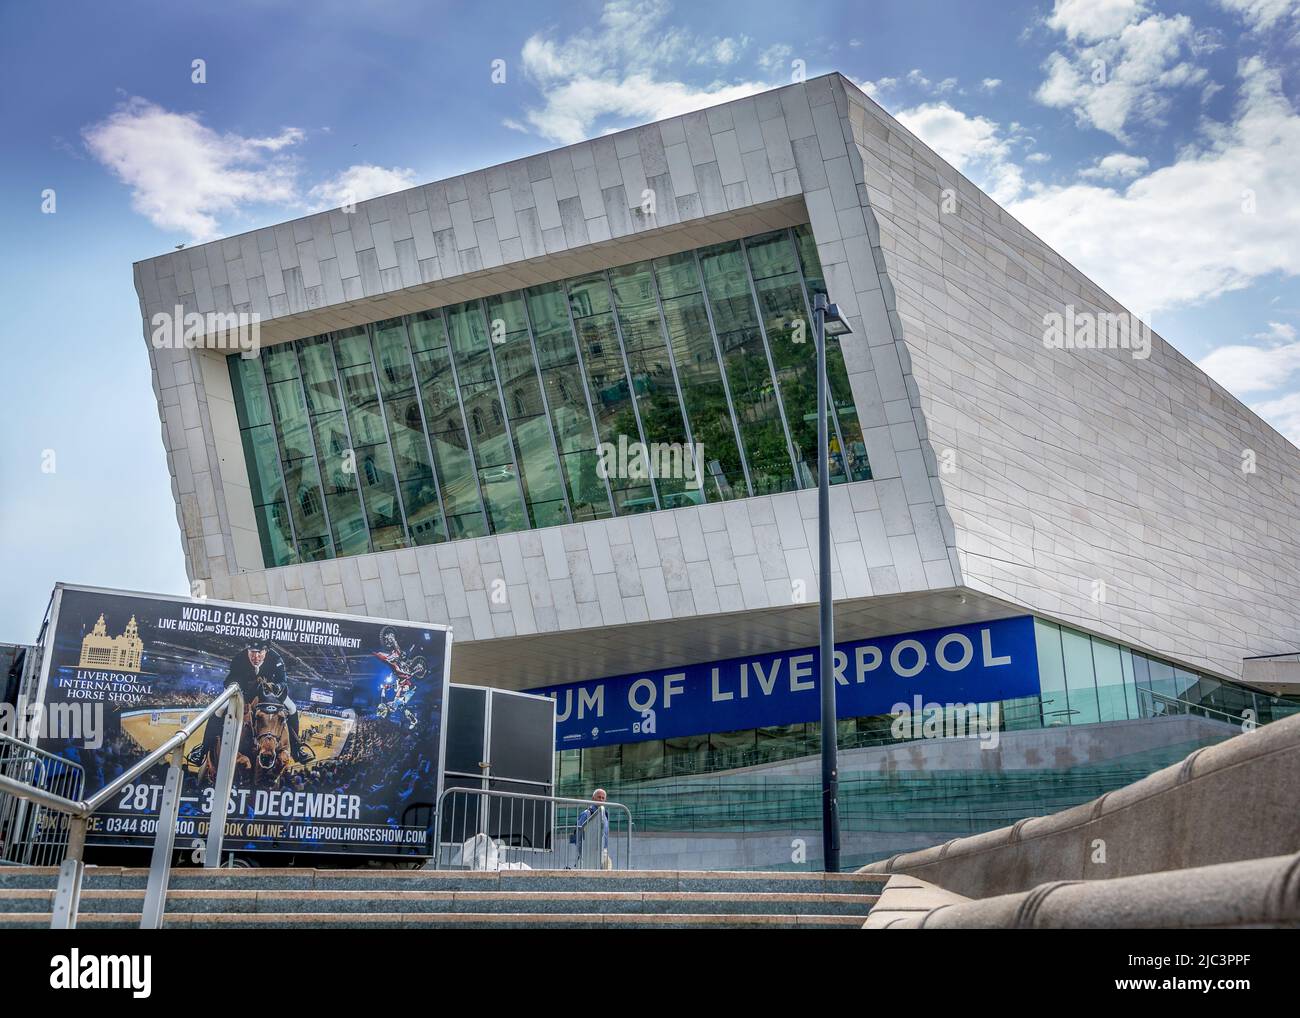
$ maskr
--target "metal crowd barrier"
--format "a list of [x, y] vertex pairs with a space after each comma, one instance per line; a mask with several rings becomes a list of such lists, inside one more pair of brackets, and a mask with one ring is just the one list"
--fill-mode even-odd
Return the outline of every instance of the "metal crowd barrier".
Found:
[[[35, 866], [59, 866], [63, 861], [68, 842], [69, 825], [65, 814], [14, 794], [0, 792], [0, 865]], [[0, 776], [65, 799], [80, 800], [84, 787], [84, 770], [81, 765], [43, 751], [9, 736], [0, 735]]]
[[470, 788], [448, 788], [442, 793], [429, 834], [428, 852], [432, 868], [483, 870], [516, 869], [631, 869], [631, 810], [619, 803]]

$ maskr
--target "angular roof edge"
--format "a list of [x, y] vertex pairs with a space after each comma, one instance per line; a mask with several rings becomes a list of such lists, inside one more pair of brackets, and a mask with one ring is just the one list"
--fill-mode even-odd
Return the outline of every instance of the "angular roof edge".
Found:
[[[642, 122], [623, 129], [595, 136], [567, 145], [544, 149], [498, 163], [467, 169], [461, 173], [420, 182], [408, 188], [369, 197], [356, 203], [358, 210], [372, 202], [382, 201], [427, 187], [454, 181], [478, 173], [485, 173], [579, 147], [598, 140], [613, 139], [680, 116], [702, 113], [743, 102], [748, 99], [815, 82], [839, 78], [861, 93], [861, 89], [849, 77], [838, 71], [832, 71], [795, 83], [788, 83], [725, 102], [716, 103], [656, 120]], [[234, 241], [259, 231], [279, 226], [289, 226], [322, 214], [341, 213], [341, 206], [310, 211], [291, 218], [267, 223], [192, 245], [185, 245], [184, 250], [201, 250], [215, 245]], [[176, 250], [134, 260], [133, 267], [176, 255]]]

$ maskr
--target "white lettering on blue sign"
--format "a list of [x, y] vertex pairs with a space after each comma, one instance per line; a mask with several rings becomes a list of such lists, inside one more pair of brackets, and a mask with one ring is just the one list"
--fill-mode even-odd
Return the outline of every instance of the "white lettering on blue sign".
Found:
[[[673, 737], [817, 720], [821, 706], [817, 695], [819, 653], [816, 648], [691, 665], [667, 671], [614, 677], [534, 690], [556, 698], [557, 742], [564, 748]], [[894, 705], [921, 696], [927, 701], [978, 703], [1038, 695], [1039, 686], [1032, 616], [842, 643], [834, 649], [833, 668], [840, 717], [888, 714]]]

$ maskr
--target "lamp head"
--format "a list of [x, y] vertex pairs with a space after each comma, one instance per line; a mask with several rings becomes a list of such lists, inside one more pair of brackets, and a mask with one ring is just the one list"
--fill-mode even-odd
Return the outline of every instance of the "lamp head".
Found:
[[840, 337], [852, 333], [851, 328], [841, 314], [837, 304], [828, 303], [825, 308], [824, 335], [834, 337]]

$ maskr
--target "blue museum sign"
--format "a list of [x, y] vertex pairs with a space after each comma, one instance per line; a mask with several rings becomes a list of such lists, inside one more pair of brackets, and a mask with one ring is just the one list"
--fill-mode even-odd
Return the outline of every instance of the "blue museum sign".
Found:
[[[819, 718], [818, 648], [744, 657], [529, 690], [556, 698], [557, 749], [569, 749], [814, 721]], [[837, 712], [841, 718], [887, 714], [899, 703], [911, 706], [918, 695], [927, 703], [979, 703], [1039, 695], [1039, 678], [1032, 616], [1005, 619], [836, 644]]]

